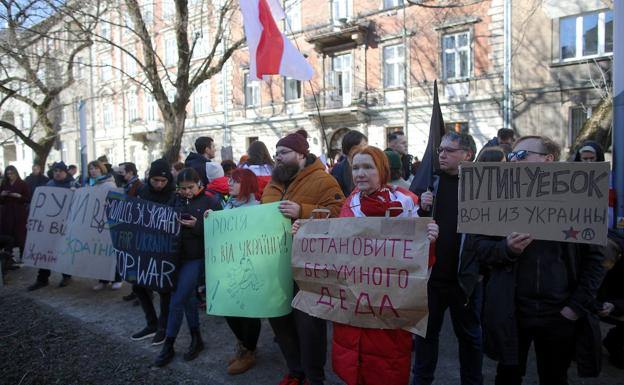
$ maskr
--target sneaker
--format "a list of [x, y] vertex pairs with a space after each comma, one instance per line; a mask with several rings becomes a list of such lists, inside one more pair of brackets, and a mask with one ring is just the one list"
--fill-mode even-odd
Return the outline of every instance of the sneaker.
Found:
[[46, 282], [36, 281], [35, 283], [29, 286], [28, 286], [27, 290], [30, 291], [38, 290], [39, 289], [44, 287], [48, 285], [48, 282]]
[[131, 293], [127, 295], [122, 297], [123, 301], [132, 301], [136, 299], [137, 298], [135, 293], [133, 292], [131, 292]]
[[158, 329], [154, 335], [152, 342], [152, 345], [157, 346], [155, 345], [160, 345], [164, 343], [166, 337], [166, 333], [164, 329]]
[[122, 288], [123, 282], [113, 282], [111, 286], [111, 289], [114, 290], [118, 290]]
[[303, 379], [288, 374], [284, 376], [284, 378], [277, 384], [280, 385], [303, 385], [304, 383]]
[[135, 341], [146, 339], [152, 337], [156, 334], [156, 328], [151, 327], [147, 326], [142, 330], [132, 335], [131, 338], [134, 342]]
[[105, 285], [105, 283], [100, 282], [98, 283], [91, 288], [95, 291], [100, 291], [104, 289]]
[[255, 351], [251, 351], [246, 349], [228, 366], [227, 371], [228, 374], [233, 375], [241, 374], [247, 371], [252, 368], [255, 364], [256, 360], [256, 356]]
[[59, 283], [58, 286], [60, 288], [66, 287], [69, 283], [71, 279], [70, 277], [63, 277]]

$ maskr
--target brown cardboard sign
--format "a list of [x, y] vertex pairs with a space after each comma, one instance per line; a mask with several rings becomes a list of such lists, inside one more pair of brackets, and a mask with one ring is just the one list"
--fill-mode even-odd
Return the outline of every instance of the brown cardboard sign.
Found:
[[404, 218], [356, 217], [352, 218], [314, 219], [304, 221], [293, 240], [292, 262], [293, 276], [300, 289], [292, 303], [293, 307], [320, 318], [360, 327], [390, 329], [404, 329], [425, 336], [428, 312], [427, 295], [429, 244], [427, 237], [427, 224], [431, 222], [431, 218]]
[[512, 232], [529, 233], [536, 239], [605, 245], [607, 240], [609, 172], [609, 163], [554, 162], [538, 163], [514, 162], [513, 163], [484, 163], [464, 163], [460, 165], [458, 197], [458, 232], [464, 233], [505, 236]]

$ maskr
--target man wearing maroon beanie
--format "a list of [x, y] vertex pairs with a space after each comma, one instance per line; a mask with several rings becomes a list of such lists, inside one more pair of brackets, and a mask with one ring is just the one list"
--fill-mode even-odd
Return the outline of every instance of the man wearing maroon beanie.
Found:
[[[265, 203], [281, 201], [279, 208], [281, 213], [293, 221], [300, 218], [310, 218], [314, 209], [329, 209], [333, 218], [338, 216], [345, 197], [340, 187], [334, 178], [326, 172], [323, 163], [314, 155], [309, 152], [306, 130], [299, 130], [280, 139], [276, 145], [275, 164], [271, 181], [264, 190], [261, 201]], [[309, 315], [294, 308], [289, 315], [268, 319], [271, 325], [288, 366], [289, 372], [278, 385], [321, 385], [324, 381], [324, 367], [327, 353], [326, 328], [326, 321]], [[295, 291], [299, 291], [296, 284]]]

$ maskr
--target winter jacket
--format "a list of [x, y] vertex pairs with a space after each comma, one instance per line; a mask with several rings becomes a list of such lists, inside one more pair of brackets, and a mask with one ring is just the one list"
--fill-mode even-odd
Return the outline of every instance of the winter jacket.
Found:
[[89, 178], [89, 180], [88, 187], [103, 188], [109, 188], [109, 189], [118, 187], [112, 174], [108, 174], [95, 178]]
[[25, 178], [25, 182], [28, 184], [31, 195], [34, 194], [35, 189], [40, 186], [44, 186], [48, 183], [49, 179], [49, 178], [42, 174], [38, 175], [30, 174], [29, 176]]
[[204, 223], [203, 216], [205, 211], [209, 209], [215, 211], [222, 209], [221, 205], [213, 198], [208, 197], [202, 191], [190, 199], [184, 198], [176, 193], [169, 204], [182, 214], [189, 214], [195, 217], [197, 221], [193, 229], [182, 225], [180, 233], [181, 241], [180, 258], [182, 261], [187, 260], [200, 259], [204, 259]]
[[271, 179], [273, 167], [269, 164], [259, 165], [254, 165], [244, 164], [240, 168], [248, 169], [253, 172], [256, 176], [258, 184], [259, 190], [256, 195], [256, 199], [260, 200], [262, 196], [264, 189]]
[[68, 173], [66, 177], [63, 181], [58, 181], [52, 178], [47, 182], [46, 186], [52, 187], [69, 188], [76, 188], [80, 187], [79, 183], [69, 174]]
[[149, 180], [142, 186], [138, 193], [138, 197], [149, 201], [165, 205], [170, 203], [172, 200], [175, 188], [173, 177], [169, 171], [166, 177], [168, 179], [168, 183], [166, 185], [162, 190], [158, 191], [154, 190]]
[[229, 179], [226, 175], [215, 179], [206, 186], [204, 192], [207, 196], [215, 199], [222, 206], [224, 206], [228, 199], [229, 189]]
[[474, 254], [489, 276], [485, 289], [483, 317], [484, 339], [484, 350], [487, 355], [504, 363], [512, 365], [518, 362], [518, 342], [517, 317], [539, 317], [558, 313], [563, 307], [568, 306], [581, 318], [576, 321], [576, 334], [577, 348], [575, 352], [580, 376], [590, 376], [597, 375], [596, 363], [601, 362], [596, 355], [600, 353], [600, 348], [586, 341], [596, 341], [595, 337], [587, 334], [596, 332], [596, 319], [593, 314], [596, 294], [605, 274], [605, 270], [602, 264], [604, 248], [592, 245], [547, 241], [534, 241], [518, 256], [511, 253], [507, 246], [505, 238], [476, 235], [467, 237], [464, 254]]
[[194, 169], [199, 175], [201, 179], [203, 187], [204, 186], [208, 185], [209, 181], [206, 174], [206, 163], [211, 162], [203, 156], [197, 153], [191, 152], [185, 160], [185, 167], [190, 167]]
[[124, 187], [124, 191], [128, 197], [136, 197], [143, 186], [143, 182], [137, 177], [135, 175]]
[[19, 198], [8, 196], [4, 196], [0, 195], [0, 234], [11, 236], [15, 241], [17, 246], [23, 249], [26, 238], [26, 227], [28, 216], [28, 204], [31, 199], [31, 193], [26, 182], [20, 179], [17, 180], [11, 185], [7, 178], [0, 187], [0, 192], [17, 193], [21, 195]]
[[264, 191], [261, 201], [264, 203], [268, 203], [285, 200], [293, 201], [301, 206], [301, 210], [299, 218], [305, 219], [310, 218], [314, 209], [329, 209], [331, 213], [329, 217], [337, 217], [339, 213], [344, 200], [344, 196], [338, 184], [334, 178], [326, 172], [323, 163], [313, 155], [309, 155], [309, 159], [311, 163], [298, 173], [290, 183], [286, 186], [273, 180], [268, 184]]
[[351, 166], [346, 158], [345, 158], [333, 167], [331, 171], [331, 175], [335, 178], [339, 185], [345, 196], [349, 196], [355, 187], [353, 181], [351, 170]]
[[[334, 322], [332, 342], [332, 367], [336, 374], [349, 385], [379, 385], [394, 384], [398, 385], [407, 384], [409, 379], [411, 363], [412, 336], [409, 332], [399, 329], [384, 329], [362, 328]], [[400, 201], [404, 210], [398, 217], [417, 217], [418, 200], [416, 196], [404, 188], [394, 188], [390, 186], [390, 198], [394, 201]], [[340, 217], [365, 217], [360, 209], [359, 198], [360, 192], [356, 189], [346, 200], [341, 210]]]

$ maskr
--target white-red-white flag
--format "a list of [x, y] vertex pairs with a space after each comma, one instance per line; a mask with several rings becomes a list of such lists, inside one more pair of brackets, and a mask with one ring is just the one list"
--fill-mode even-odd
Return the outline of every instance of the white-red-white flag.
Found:
[[262, 79], [264, 75], [280, 75], [299, 80], [310, 80], [313, 75], [313, 69], [303, 56], [279, 29], [275, 20], [284, 18], [284, 12], [277, 0], [240, 0], [241, 9], [250, 57], [250, 79], [255, 80]]

